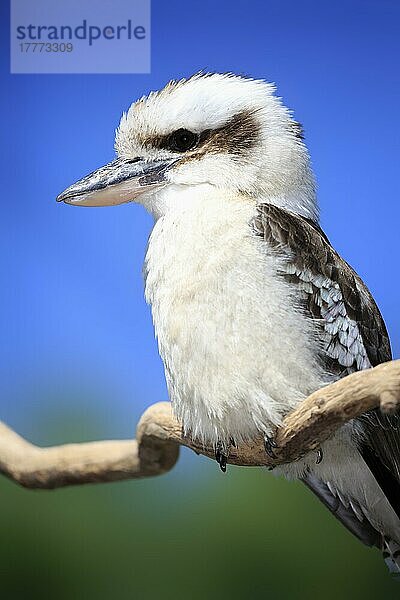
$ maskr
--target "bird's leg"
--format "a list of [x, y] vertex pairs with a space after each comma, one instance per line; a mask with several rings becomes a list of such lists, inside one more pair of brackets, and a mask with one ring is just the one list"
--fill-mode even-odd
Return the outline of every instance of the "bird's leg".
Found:
[[227, 465], [227, 461], [229, 454], [229, 450], [231, 446], [236, 447], [234, 439], [230, 438], [228, 446], [222, 442], [218, 441], [215, 448], [215, 456], [216, 460], [219, 465], [222, 472], [226, 472]]
[[275, 441], [273, 437], [266, 434], [264, 434], [264, 446], [265, 450], [269, 457], [273, 459], [277, 458], [275, 452], [273, 450], [277, 448], [277, 444]]

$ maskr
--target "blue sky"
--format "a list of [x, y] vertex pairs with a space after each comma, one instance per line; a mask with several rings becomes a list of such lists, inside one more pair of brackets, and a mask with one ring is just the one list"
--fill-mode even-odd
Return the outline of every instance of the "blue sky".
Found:
[[193, 2], [152, 0], [152, 72], [148, 75], [9, 75], [8, 15], [2, 2], [1, 38], [2, 192], [0, 227], [2, 289], [0, 296], [1, 323], [0, 398], [1, 417], [28, 436], [36, 419], [68, 409], [78, 415], [97, 414], [105, 436], [131, 434], [135, 421], [148, 403], [167, 398], [164, 377], [154, 338], [149, 310], [143, 299], [142, 262], [152, 221], [142, 208], [132, 205], [103, 209], [81, 209], [55, 204], [56, 195], [79, 177], [113, 158], [113, 136], [121, 114], [137, 96], [162, 86], [168, 79], [189, 75], [201, 69], [243, 73], [276, 82], [279, 94], [303, 124], [317, 179], [323, 226], [338, 251], [355, 267], [373, 292], [387, 323], [396, 356], [400, 353], [399, 280], [398, 276], [400, 199], [398, 110], [400, 105], [399, 34], [400, 4], [394, 0], [321, 2], [313, 1]]

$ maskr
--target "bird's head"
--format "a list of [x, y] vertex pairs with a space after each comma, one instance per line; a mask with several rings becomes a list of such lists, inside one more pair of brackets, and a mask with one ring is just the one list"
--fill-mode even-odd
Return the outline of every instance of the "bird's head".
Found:
[[122, 117], [116, 133], [115, 144], [117, 159], [85, 177], [65, 190], [57, 199], [75, 205], [96, 206], [111, 205], [134, 201], [144, 204], [157, 217], [166, 211], [180, 191], [200, 186], [208, 186], [252, 197], [258, 202], [271, 202], [312, 218], [317, 218], [314, 184], [307, 151], [302, 139], [301, 126], [292, 119], [290, 112], [274, 94], [274, 86], [266, 82], [227, 74], [199, 74], [187, 79], [169, 82], [160, 92], [153, 92], [134, 103]]

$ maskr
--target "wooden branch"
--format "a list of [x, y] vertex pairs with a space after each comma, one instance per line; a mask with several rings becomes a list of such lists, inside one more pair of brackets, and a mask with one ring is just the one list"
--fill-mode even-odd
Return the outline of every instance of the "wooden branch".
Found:
[[[136, 440], [103, 441], [41, 448], [31, 444], [5, 425], [0, 422], [0, 472], [14, 481], [28, 488], [55, 488], [73, 484], [116, 481], [158, 475], [166, 472], [174, 466], [178, 458], [180, 445], [184, 445], [197, 453], [214, 458], [214, 450], [182, 435], [181, 427], [172, 414], [170, 403], [162, 402], [153, 405], [146, 410], [138, 423]], [[275, 438], [278, 445], [276, 452], [277, 458], [273, 460], [266, 455], [261, 436], [250, 443], [232, 449], [228, 459], [228, 463], [244, 466], [271, 466], [294, 461], [308, 452], [315, 450], [343, 424], [369, 410], [378, 407], [385, 413], [392, 413], [400, 408], [400, 359], [380, 365], [374, 368], [352, 374], [313, 393], [286, 417]]]

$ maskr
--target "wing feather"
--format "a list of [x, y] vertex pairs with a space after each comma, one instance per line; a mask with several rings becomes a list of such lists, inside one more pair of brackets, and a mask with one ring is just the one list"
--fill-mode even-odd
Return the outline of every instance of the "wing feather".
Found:
[[[381, 314], [371, 294], [361, 279], [350, 266], [333, 248], [321, 228], [310, 220], [272, 205], [264, 204], [259, 206], [257, 215], [252, 223], [254, 232], [265, 240], [269, 246], [284, 258], [282, 276], [296, 287], [301, 308], [315, 320], [320, 333], [321, 344], [320, 357], [327, 371], [338, 378], [392, 359], [388, 334]], [[388, 418], [375, 409], [355, 421], [355, 433], [362, 431], [358, 439], [360, 452], [396, 511], [400, 515], [400, 425], [399, 414]]]

